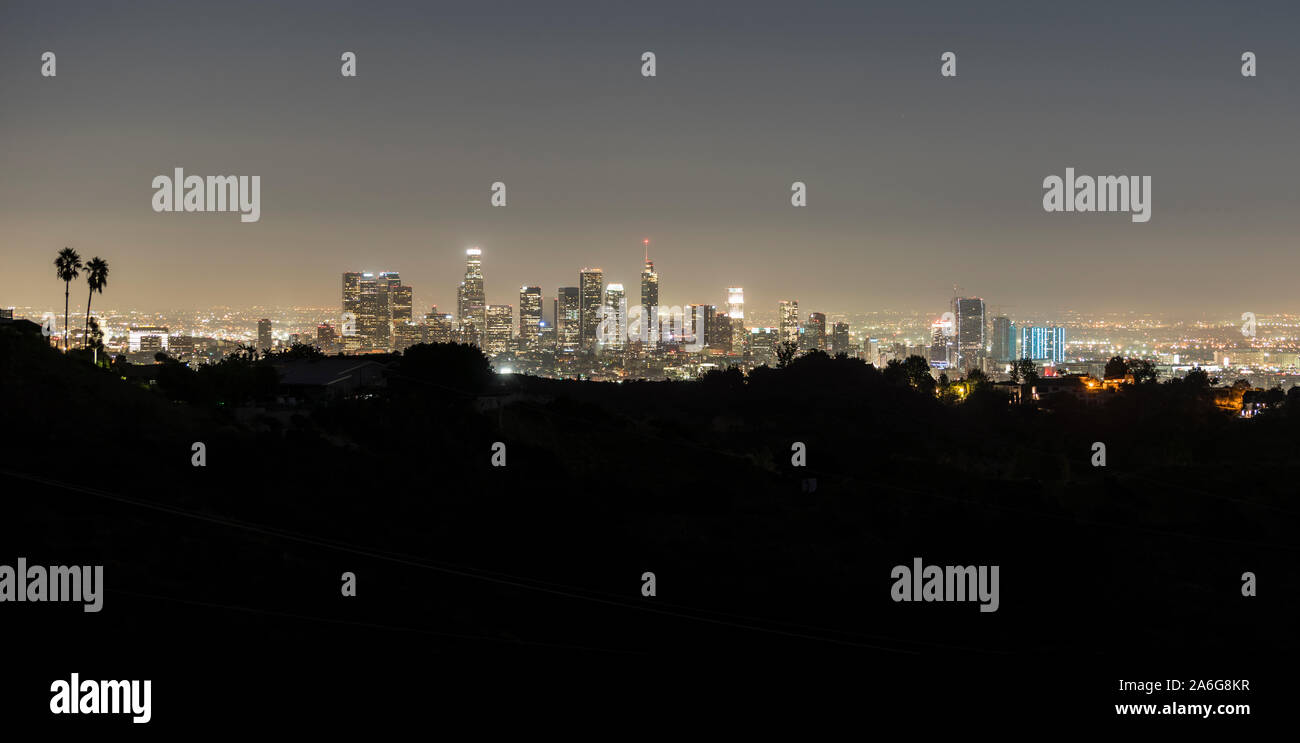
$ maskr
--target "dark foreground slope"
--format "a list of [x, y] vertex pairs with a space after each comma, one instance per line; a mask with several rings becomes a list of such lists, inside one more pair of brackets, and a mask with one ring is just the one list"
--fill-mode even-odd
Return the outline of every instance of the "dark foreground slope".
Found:
[[[114, 679], [123, 665], [188, 683], [235, 673], [251, 683], [296, 669], [315, 675], [359, 664], [367, 671], [585, 662], [693, 677], [698, 669], [801, 667], [783, 680], [842, 678], [871, 690], [911, 688], [937, 694], [990, 694], [990, 677], [1008, 694], [1042, 693], [1048, 682], [1068, 687], [1064, 700], [1106, 698], [1117, 678], [1259, 671], [1294, 656], [1300, 409], [1242, 421], [1219, 413], [1200, 392], [1166, 384], [1133, 390], [1098, 408], [1045, 411], [1010, 406], [985, 389], [959, 404], [945, 403], [859, 363], [810, 356], [785, 369], [685, 383], [602, 384], [484, 376], [481, 368], [435, 351], [392, 366], [389, 385], [371, 396], [251, 412], [212, 401], [178, 404], [167, 391], [128, 385], [119, 374], [10, 339], [3, 346], [0, 563], [105, 565], [104, 611], [89, 615], [70, 605], [0, 604], [6, 623], [34, 655], [29, 668], [68, 667], [86, 659]], [[977, 603], [899, 603], [891, 600], [891, 569], [920, 557], [928, 565], [999, 565], [999, 610], [980, 613]], [[1258, 597], [1242, 597], [1241, 575], [1258, 576]], [[1091, 466], [1092, 444], [1107, 444], [1107, 467]], [[344, 572], [356, 574], [357, 597], [340, 595]], [[192, 467], [192, 443], [206, 444], [206, 467]], [[807, 448], [806, 468], [790, 464], [795, 441]], [[654, 572], [657, 596], [642, 596], [642, 574]], [[494, 443], [505, 444], [506, 466], [492, 466]], [[1032, 668], [1009, 682], [1007, 668]]]

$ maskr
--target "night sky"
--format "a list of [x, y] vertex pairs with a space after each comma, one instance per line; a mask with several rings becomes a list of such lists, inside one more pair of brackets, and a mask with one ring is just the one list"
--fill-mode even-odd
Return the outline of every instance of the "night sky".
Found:
[[[1300, 4], [1292, 2], [915, 2], [71, 3], [3, 1], [0, 23], [0, 306], [62, 304], [51, 261], [65, 244], [108, 259], [113, 270], [100, 307], [162, 310], [217, 305], [337, 305], [341, 271], [397, 270], [414, 289], [419, 314], [432, 304], [452, 310], [466, 246], [482, 247], [489, 302], [515, 305], [520, 284], [541, 285], [548, 298], [590, 264], [635, 292], [646, 237], [661, 275], [662, 304], [723, 303], [726, 286], [744, 285], [748, 306], [773, 311], [779, 299], [796, 298], [804, 311], [944, 310], [953, 286], [1019, 312], [1135, 310], [1236, 318], [1242, 312], [1298, 311]], [[1126, 214], [1050, 214], [1042, 211], [1042, 179], [1068, 167], [1087, 175], [1151, 175], [1152, 220], [1134, 225]], [[260, 175], [261, 221], [244, 225], [235, 214], [159, 214], [151, 211], [152, 179], [177, 167], [198, 175]], [[939, 57], [946, 50], [958, 54], [958, 78], [941, 78]], [[790, 207], [790, 183], [808, 183], [808, 208]], [[343, 51], [358, 53], [358, 78], [339, 76]], [[491, 182], [507, 183], [509, 206], [489, 206]], [[1258, 54], [1259, 77], [1240, 76], [1243, 51]], [[41, 52], [57, 53], [58, 77], [40, 76]], [[641, 53], [658, 55], [658, 77], [641, 77]]]

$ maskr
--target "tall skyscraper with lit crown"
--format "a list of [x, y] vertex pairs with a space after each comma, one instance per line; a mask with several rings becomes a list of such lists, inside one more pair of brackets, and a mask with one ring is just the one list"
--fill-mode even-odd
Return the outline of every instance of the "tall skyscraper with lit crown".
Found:
[[478, 336], [480, 345], [486, 326], [486, 311], [487, 307], [482, 262], [482, 252], [480, 248], [474, 247], [466, 250], [466, 267], [464, 279], [460, 285], [457, 296], [457, 320], [463, 332], [469, 332]]

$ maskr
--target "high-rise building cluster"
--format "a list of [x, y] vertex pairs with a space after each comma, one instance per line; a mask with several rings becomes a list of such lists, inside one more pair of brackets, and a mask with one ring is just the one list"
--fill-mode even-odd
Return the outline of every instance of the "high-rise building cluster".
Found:
[[342, 350], [353, 353], [390, 350], [405, 347], [421, 341], [413, 319], [413, 295], [411, 287], [403, 285], [397, 272], [347, 272], [342, 275]]
[[[601, 267], [580, 268], [575, 286], [559, 286], [549, 298], [540, 285], [520, 286], [517, 306], [487, 303], [483, 250], [476, 247], [466, 250], [464, 274], [457, 288], [455, 313], [440, 312], [436, 306], [417, 320], [413, 311], [412, 288], [402, 283], [398, 272], [347, 272], [342, 275], [342, 324], [337, 328], [325, 323], [316, 330], [316, 344], [350, 353], [389, 352], [420, 343], [467, 343], [478, 347], [506, 368], [593, 378], [690, 378], [712, 367], [776, 365], [798, 354], [816, 351], [860, 358], [877, 366], [904, 355], [924, 355], [935, 370], [964, 375], [976, 370], [995, 372], [1022, 358], [1051, 365], [1065, 361], [1065, 328], [1027, 325], [1018, 328], [1006, 315], [989, 319], [983, 298], [953, 296], [950, 309], [930, 325], [927, 345], [917, 346], [854, 335], [849, 323], [816, 311], [801, 315], [799, 301], [785, 298], [776, 306], [775, 327], [765, 327], [747, 317], [744, 287], [728, 286], [719, 305], [701, 303], [669, 307], [660, 304], [660, 279], [646, 239], [638, 296], [630, 298], [622, 282], [608, 281]], [[269, 347], [271, 332], [269, 320], [258, 326], [258, 346]]]
[[951, 310], [931, 324], [931, 339], [928, 358], [932, 367], [939, 369], [950, 369], [963, 375], [977, 369], [985, 372], [1002, 370], [1023, 358], [1049, 367], [1066, 362], [1065, 327], [1024, 325], [1019, 328], [1008, 316], [1000, 315], [988, 320], [983, 298], [953, 296]]

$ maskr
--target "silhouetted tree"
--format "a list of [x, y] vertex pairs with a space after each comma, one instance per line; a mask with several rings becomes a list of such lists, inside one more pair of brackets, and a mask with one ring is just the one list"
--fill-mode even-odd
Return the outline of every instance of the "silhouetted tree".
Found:
[[65, 322], [63, 330], [64, 350], [68, 350], [68, 323], [70, 282], [77, 278], [83, 265], [79, 255], [76, 250], [66, 246], [58, 254], [54, 262], [56, 269], [56, 276], [61, 280], [65, 281]]
[[88, 325], [89, 335], [87, 343], [89, 348], [101, 354], [106, 352], [103, 342], [104, 335], [97, 320], [93, 318], [88, 318]]
[[1019, 380], [1025, 385], [1035, 385], [1039, 380], [1039, 370], [1037, 365], [1031, 360], [1027, 358], [1022, 358], [1017, 361], [1015, 365]]
[[1206, 371], [1198, 366], [1192, 369], [1183, 377], [1182, 384], [1187, 388], [1194, 391], [1203, 391], [1209, 388], [1212, 383], [1211, 379]]
[[1119, 356], [1115, 356], [1108, 360], [1104, 368], [1103, 378], [1108, 380], [1119, 379], [1123, 379], [1129, 371], [1129, 365], [1123, 357]]
[[778, 346], [777, 351], [777, 368], [782, 369], [788, 366], [796, 358], [798, 351], [797, 344], [791, 341], [785, 341]]
[[1157, 380], [1157, 372], [1155, 366], [1151, 361], [1144, 359], [1130, 359], [1128, 362], [1128, 372], [1132, 374], [1137, 384], [1154, 384]]
[[1270, 408], [1281, 408], [1285, 403], [1286, 399], [1286, 395], [1280, 386], [1268, 389], [1264, 395], [1265, 404]]
[[88, 345], [90, 328], [90, 308], [94, 293], [99, 292], [101, 293], [106, 285], [109, 272], [109, 266], [105, 260], [97, 256], [91, 259], [86, 265], [89, 292], [87, 305], [85, 314], [86, 320], [83, 336], [83, 346]]
[[918, 355], [912, 355], [903, 361], [902, 366], [908, 384], [919, 391], [932, 396], [935, 390], [935, 380], [931, 373], [930, 366], [926, 359]]
[[701, 376], [700, 381], [708, 385], [734, 388], [743, 387], [744, 383], [744, 374], [739, 368], [734, 366], [729, 366], [725, 369], [712, 369]]
[[423, 388], [434, 393], [453, 391], [474, 394], [484, 391], [495, 378], [490, 361], [476, 346], [455, 343], [415, 344], [404, 351], [399, 360], [393, 382], [398, 389]]
[[1288, 415], [1296, 417], [1300, 417], [1300, 385], [1295, 385], [1287, 390], [1285, 397], [1285, 407]]
[[319, 360], [325, 358], [325, 354], [314, 346], [302, 343], [294, 343], [289, 348], [276, 353], [265, 353], [263, 358], [286, 361], [305, 360]]

